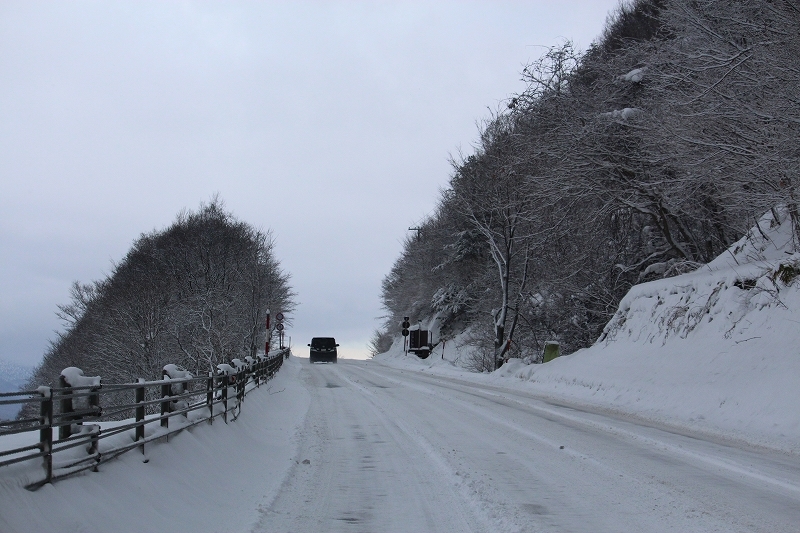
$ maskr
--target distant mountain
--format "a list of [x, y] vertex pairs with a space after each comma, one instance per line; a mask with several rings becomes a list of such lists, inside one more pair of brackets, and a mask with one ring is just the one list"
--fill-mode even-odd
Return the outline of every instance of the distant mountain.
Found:
[[[0, 359], [0, 392], [11, 392], [18, 391], [26, 383], [34, 368], [16, 364], [2, 359]], [[13, 419], [19, 410], [17, 406], [7, 405], [0, 405], [0, 419]]]

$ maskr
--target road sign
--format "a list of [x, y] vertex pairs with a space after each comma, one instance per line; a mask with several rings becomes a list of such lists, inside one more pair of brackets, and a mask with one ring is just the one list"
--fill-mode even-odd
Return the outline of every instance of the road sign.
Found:
[[403, 328], [401, 332], [401, 333], [403, 337], [407, 337], [409, 334], [409, 330], [405, 328]]
[[275, 327], [278, 331], [282, 331], [284, 330], [284, 326], [281, 322], [277, 323]]
[[276, 321], [281, 322], [284, 320], [284, 315], [282, 312], [278, 312], [275, 316]]

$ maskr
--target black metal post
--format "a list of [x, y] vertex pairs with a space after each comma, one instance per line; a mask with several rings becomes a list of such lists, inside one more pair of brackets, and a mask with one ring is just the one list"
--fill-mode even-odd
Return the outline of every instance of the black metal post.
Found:
[[228, 399], [228, 392], [229, 378], [228, 374], [224, 374], [222, 378], [222, 400], [224, 409], [223, 416], [223, 421], [227, 424]]
[[41, 392], [42, 396], [42, 400], [40, 406], [40, 448], [44, 455], [45, 483], [50, 483], [52, 479], [53, 464], [52, 463], [52, 451], [53, 437], [52, 426], [53, 410], [52, 391], [49, 389], [46, 391]]
[[214, 416], [213, 411], [213, 400], [214, 384], [214, 380], [213, 373], [209, 372], [206, 384], [207, 392], [206, 399], [209, 410], [209, 423], [213, 425], [213, 420]]
[[171, 388], [171, 384], [168, 382], [161, 385], [161, 393], [162, 401], [160, 402], [161, 412], [161, 419], [160, 423], [161, 427], [168, 428], [169, 424], [169, 419], [166, 415], [170, 412], [171, 403], [170, 399]]
[[[144, 440], [145, 436], [145, 429], [144, 425], [145, 415], [145, 408], [144, 404], [145, 398], [145, 386], [140, 386], [135, 389], [135, 404], [137, 404], [135, 411], [135, 418], [138, 425], [135, 427], [135, 441]], [[143, 442], [140, 447], [142, 454], [145, 453]], [[140, 385], [145, 380], [139, 377], [138, 382]]]
[[[99, 439], [101, 430], [99, 425], [94, 425], [91, 433], [90, 442], [90, 446], [87, 451], [89, 455], [93, 455], [96, 457], [94, 466], [92, 470], [97, 473], [98, 467], [101, 457], [99, 453]], [[90, 393], [88, 399], [90, 410], [93, 411], [93, 416], [99, 417], [101, 415], [102, 411], [100, 404], [100, 395], [99, 391], [100, 387], [98, 386], [90, 389]]]
[[245, 369], [240, 370], [237, 374], [236, 382], [237, 398], [240, 410], [243, 402], [246, 384], [246, 374]]

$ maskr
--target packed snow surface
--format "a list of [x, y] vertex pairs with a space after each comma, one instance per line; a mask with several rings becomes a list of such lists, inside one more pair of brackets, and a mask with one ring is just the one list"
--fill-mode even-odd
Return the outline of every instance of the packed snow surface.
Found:
[[271, 385], [272, 390], [251, 391], [237, 421], [197, 426], [149, 448], [146, 457], [135, 450], [93, 472], [64, 480], [30, 493], [11, 474], [0, 478], [0, 532], [20, 532], [50, 530], [67, 531], [275, 532], [358, 531], [405, 532], [528, 532], [792, 531], [800, 520], [800, 466], [795, 455], [760, 449], [640, 420], [579, 404], [554, 401], [522, 388], [519, 379], [465, 374], [449, 365], [455, 375], [434, 375], [413, 356], [405, 356], [392, 367], [377, 361], [342, 361], [338, 364], [309, 364], [307, 359], [290, 358]]

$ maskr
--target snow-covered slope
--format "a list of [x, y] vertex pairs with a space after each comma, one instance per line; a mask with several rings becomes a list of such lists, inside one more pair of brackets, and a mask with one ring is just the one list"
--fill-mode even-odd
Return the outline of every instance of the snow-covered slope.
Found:
[[[692, 273], [633, 286], [596, 345], [543, 365], [526, 365], [515, 359], [491, 376], [463, 376], [469, 379], [499, 379], [525, 382], [523, 386], [554, 398], [596, 405], [668, 424], [725, 435], [772, 447], [800, 452], [800, 280], [800, 254], [794, 252], [790, 220], [782, 210], [766, 214], [751, 232], [718, 258]], [[434, 354], [427, 362], [404, 357], [395, 345], [390, 353], [377, 357], [392, 364], [452, 373], [458, 370]]]

